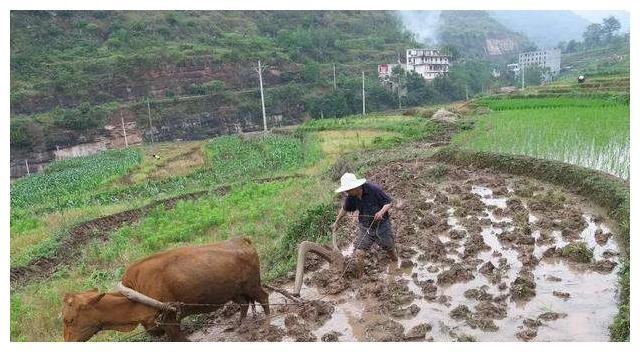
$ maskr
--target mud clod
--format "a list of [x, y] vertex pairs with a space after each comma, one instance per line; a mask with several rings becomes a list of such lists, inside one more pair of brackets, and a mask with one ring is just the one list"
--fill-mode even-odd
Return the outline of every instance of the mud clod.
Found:
[[600, 273], [606, 274], [612, 272], [615, 267], [616, 267], [617, 263], [607, 259], [603, 259], [605, 260], [599, 260], [592, 264], [592, 269]]
[[596, 241], [600, 246], [604, 246], [608, 241], [611, 236], [611, 234], [609, 233], [604, 233], [602, 229], [597, 229], [594, 235]]
[[404, 339], [407, 340], [422, 340], [426, 338], [426, 334], [432, 330], [432, 328], [431, 324], [427, 323], [422, 323], [413, 327], [405, 334]]
[[367, 323], [364, 329], [364, 335], [365, 341], [374, 342], [383, 342], [402, 341], [404, 337], [404, 327], [399, 323], [390, 319], [382, 319], [384, 320], [375, 321]]
[[593, 258], [593, 250], [587, 247], [586, 242], [579, 241], [568, 244], [559, 250], [562, 257], [578, 263], [589, 263]]
[[471, 312], [467, 306], [465, 305], [459, 305], [450, 312], [449, 314], [453, 319], [458, 320], [464, 320], [469, 318], [471, 314]]
[[339, 337], [343, 335], [339, 332], [333, 331], [331, 331], [325, 334], [321, 337], [321, 341], [326, 342], [335, 342], [339, 341]]
[[551, 275], [547, 275], [546, 278], [547, 281], [555, 282], [559, 282], [563, 280], [562, 279], [556, 276]]
[[537, 335], [537, 330], [528, 328], [519, 331], [516, 335], [517, 338], [523, 341], [530, 341], [536, 337]]
[[536, 292], [535, 291], [536, 286], [532, 272], [522, 270], [518, 275], [511, 285], [510, 292], [513, 299], [518, 300], [527, 300], [535, 296]]
[[489, 301], [481, 301], [477, 306], [476, 304], [474, 316], [491, 319], [498, 319], [498, 320], [506, 318], [507, 312], [506, 305], [497, 304]]
[[437, 284], [452, 284], [458, 282], [464, 282], [469, 281], [475, 278], [472, 272], [467, 268], [458, 263], [454, 263], [451, 268], [440, 273], [437, 277]]
[[561, 298], [565, 300], [569, 299], [571, 295], [569, 294], [571, 293], [558, 291], [553, 291], [553, 293], [552, 294], [557, 297]]
[[549, 321], [553, 321], [559, 319], [567, 317], [567, 314], [565, 313], [550, 312], [547, 312], [540, 314], [537, 319]]
[[532, 329], [536, 329], [542, 325], [542, 322], [538, 319], [527, 318], [523, 320], [523, 325], [528, 328]]

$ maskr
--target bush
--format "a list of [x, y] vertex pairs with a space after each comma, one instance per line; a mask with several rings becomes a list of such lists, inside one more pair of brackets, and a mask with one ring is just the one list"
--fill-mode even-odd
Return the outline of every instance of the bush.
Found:
[[107, 111], [105, 108], [97, 106], [93, 106], [86, 102], [76, 108], [66, 109], [57, 108], [52, 111], [54, 122], [58, 126], [74, 130], [83, 131], [103, 127], [107, 116]]

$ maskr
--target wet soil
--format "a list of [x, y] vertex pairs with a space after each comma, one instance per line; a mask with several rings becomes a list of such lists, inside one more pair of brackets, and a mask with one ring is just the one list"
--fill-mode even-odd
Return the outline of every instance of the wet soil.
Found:
[[[416, 160], [408, 162], [394, 162], [367, 174], [367, 178], [381, 185], [400, 205], [390, 211], [400, 260], [396, 263], [389, 263], [384, 253], [375, 246], [366, 257], [364, 275], [356, 279], [349, 265], [344, 273], [331, 269], [328, 264], [310, 260], [301, 295], [311, 306], [300, 307], [276, 292], [270, 295], [270, 303], [291, 305], [279, 306], [262, 334], [245, 328], [232, 331], [224, 331], [237, 317], [216, 317], [218, 323], [192, 333], [189, 338], [196, 341], [263, 341], [271, 339], [283, 341], [605, 341], [609, 340], [608, 327], [616, 313], [618, 248], [615, 236], [611, 236], [616, 227], [601, 210], [590, 205], [587, 200], [547, 184], [517, 176], [497, 174], [487, 170], [446, 165], [446, 178], [435, 181], [430, 177], [430, 170], [437, 165], [429, 160]], [[343, 239], [338, 243], [345, 256], [352, 257], [356, 221], [354, 217], [340, 229]], [[582, 242], [592, 257], [562, 253]], [[254, 320], [264, 318], [260, 310], [255, 318], [250, 314], [243, 326], [254, 328]], [[277, 285], [291, 291], [294, 282], [284, 277]], [[331, 307], [315, 308], [321, 301]]]

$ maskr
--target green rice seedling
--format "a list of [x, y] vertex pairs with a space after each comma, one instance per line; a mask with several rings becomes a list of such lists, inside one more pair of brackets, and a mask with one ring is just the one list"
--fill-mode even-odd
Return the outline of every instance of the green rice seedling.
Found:
[[562, 107], [546, 109], [518, 109], [495, 112], [478, 119], [476, 128], [462, 133], [454, 137], [454, 143], [461, 147], [479, 151], [489, 151], [531, 156], [566, 162], [606, 172], [627, 179], [629, 175], [630, 148], [629, 105], [614, 105], [602, 107]]

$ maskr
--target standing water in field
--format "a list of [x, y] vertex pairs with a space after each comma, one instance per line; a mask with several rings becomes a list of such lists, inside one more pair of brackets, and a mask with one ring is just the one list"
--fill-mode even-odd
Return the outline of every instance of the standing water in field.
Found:
[[[194, 333], [190, 338], [201, 341], [408, 341], [609, 341], [608, 327], [617, 311], [617, 274], [619, 251], [614, 235], [615, 226], [585, 200], [539, 182], [519, 177], [492, 174], [481, 170], [449, 167], [446, 180], [431, 181], [427, 175], [432, 163], [394, 163], [366, 177], [381, 183], [402, 205], [391, 212], [400, 260], [398, 264], [389, 264], [381, 251], [373, 250], [365, 261], [366, 275], [355, 279], [352, 265], [348, 265], [345, 273], [333, 271], [329, 265], [314, 257], [307, 259], [307, 272], [301, 294], [306, 302], [302, 307], [273, 292], [269, 302], [275, 303], [270, 325], [263, 324], [261, 311], [253, 321], [252, 314], [237, 331], [224, 331], [238, 315], [218, 315], [212, 326]], [[351, 255], [355, 222], [342, 231], [350, 236], [339, 242], [344, 254]], [[275, 283], [289, 291], [294, 284], [288, 277]], [[413, 176], [407, 181], [399, 170], [409, 170]]]

